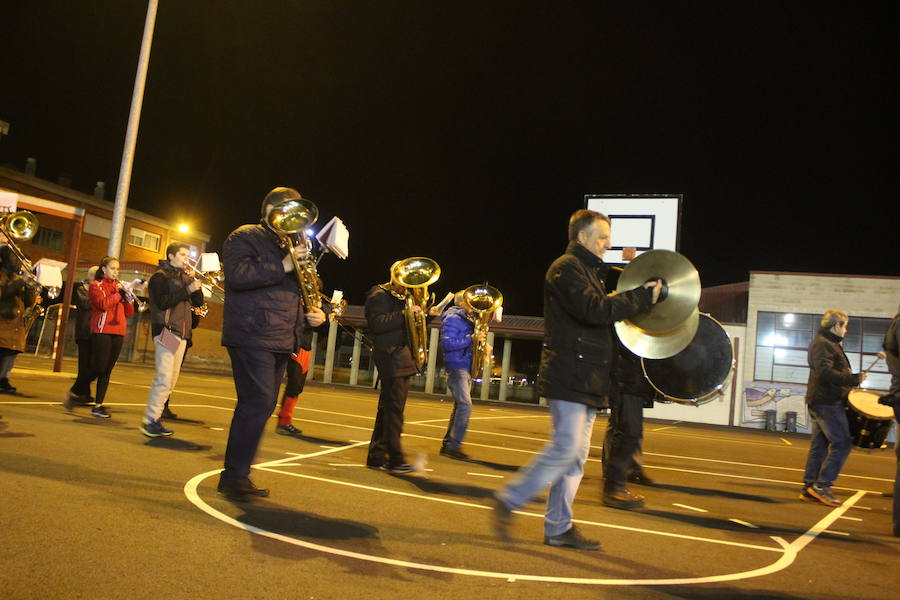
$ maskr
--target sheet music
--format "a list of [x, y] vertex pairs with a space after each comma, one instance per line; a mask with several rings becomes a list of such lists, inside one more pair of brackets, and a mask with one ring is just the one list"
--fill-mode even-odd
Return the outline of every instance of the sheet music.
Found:
[[343, 223], [341, 219], [337, 217], [333, 217], [315, 236], [324, 249], [334, 254], [342, 259], [346, 259], [349, 254], [349, 231]]

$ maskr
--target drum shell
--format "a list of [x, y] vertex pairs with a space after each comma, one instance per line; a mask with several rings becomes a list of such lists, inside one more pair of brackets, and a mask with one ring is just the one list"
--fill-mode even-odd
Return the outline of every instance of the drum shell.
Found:
[[860, 448], [877, 449], [881, 447], [889, 433], [894, 415], [891, 408], [878, 404], [878, 394], [859, 389], [851, 390], [848, 398], [847, 415], [852, 444]]
[[731, 341], [721, 324], [709, 315], [701, 313], [696, 335], [684, 350], [671, 357], [663, 359], [642, 359], [642, 365], [645, 377], [652, 387], [668, 401], [699, 406], [713, 400], [721, 391], [734, 367], [734, 356]]

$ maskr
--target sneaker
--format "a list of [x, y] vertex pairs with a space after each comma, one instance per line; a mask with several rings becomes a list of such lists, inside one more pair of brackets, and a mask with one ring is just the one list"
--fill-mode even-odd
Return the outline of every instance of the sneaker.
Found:
[[603, 504], [615, 508], [628, 510], [644, 507], [644, 497], [632, 493], [626, 489], [618, 491], [604, 491], [602, 498]]
[[381, 469], [389, 473], [394, 474], [405, 474], [413, 472], [415, 470], [413, 466], [407, 463], [403, 463], [396, 465], [390, 465], [389, 463], [385, 463], [385, 464], [381, 466]]
[[649, 477], [641, 470], [639, 471], [632, 472], [628, 479], [629, 482], [641, 485], [650, 486], [654, 485], [654, 480]]
[[510, 541], [509, 529], [512, 519], [512, 511], [496, 494], [491, 496], [490, 501], [493, 508], [493, 528], [498, 538], [505, 542]]
[[143, 434], [149, 437], [171, 436], [174, 432], [162, 425], [162, 423], [158, 420], [153, 420], [155, 421], [144, 422], [140, 428]]
[[240, 502], [246, 502], [252, 499], [252, 497], [269, 497], [269, 489], [258, 488], [249, 478], [248, 479], [234, 481], [220, 479], [216, 490], [230, 500]]
[[110, 414], [107, 412], [106, 407], [102, 405], [95, 405], [91, 410], [91, 415], [98, 418], [110, 418]]
[[836, 507], [841, 505], [841, 503], [832, 493], [830, 488], [826, 488], [815, 485], [806, 488], [806, 492], [824, 505], [831, 507]]
[[546, 545], [558, 547], [569, 547], [581, 550], [598, 550], [601, 544], [597, 541], [584, 538], [578, 529], [573, 525], [570, 529], [563, 533], [555, 536], [545, 536], [544, 541]]
[[63, 407], [66, 412], [73, 412], [73, 411], [77, 397], [69, 391], [67, 391], [64, 396], [63, 403], [62, 402]]
[[805, 502], [813, 503], [817, 503], [819, 500], [808, 492], [808, 488], [805, 486], [801, 491], [799, 495], [799, 499]]
[[458, 449], [452, 449], [442, 446], [440, 450], [440, 455], [446, 456], [453, 459], [464, 461], [470, 460], [469, 456], [465, 453]]
[[287, 436], [298, 438], [302, 438], [302, 431], [297, 428], [291, 424], [285, 425], [276, 425], [276, 433]]
[[15, 393], [18, 389], [11, 385], [8, 378], [2, 378], [0, 381], [0, 392], [9, 393]]

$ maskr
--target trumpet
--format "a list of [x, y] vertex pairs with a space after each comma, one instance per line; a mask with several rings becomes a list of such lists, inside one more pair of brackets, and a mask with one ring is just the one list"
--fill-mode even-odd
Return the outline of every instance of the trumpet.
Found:
[[149, 309], [149, 304], [145, 301], [141, 300], [134, 292], [133, 288], [144, 283], [145, 279], [137, 278], [128, 283], [124, 283], [120, 280], [117, 280], [120, 289], [125, 295], [126, 301], [136, 306], [137, 312], [142, 313]]

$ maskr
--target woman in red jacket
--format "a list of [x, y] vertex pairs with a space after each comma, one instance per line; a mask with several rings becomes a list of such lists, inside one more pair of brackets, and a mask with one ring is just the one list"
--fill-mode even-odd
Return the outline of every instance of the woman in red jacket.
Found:
[[89, 288], [89, 295], [92, 311], [90, 322], [91, 334], [91, 367], [96, 380], [95, 404], [91, 412], [92, 416], [100, 418], [110, 418], [103, 403], [110, 377], [122, 347], [127, 328], [126, 318], [134, 313], [134, 306], [127, 298], [118, 281], [119, 261], [114, 257], [104, 257]]

